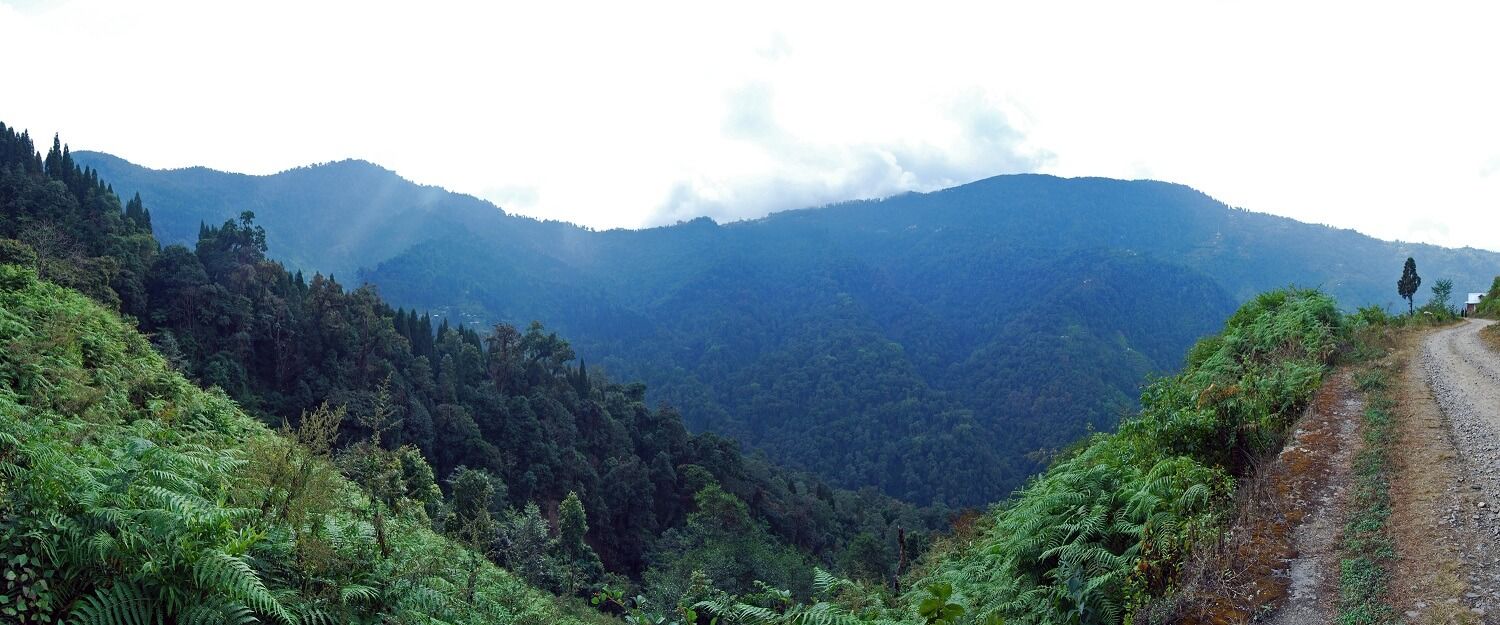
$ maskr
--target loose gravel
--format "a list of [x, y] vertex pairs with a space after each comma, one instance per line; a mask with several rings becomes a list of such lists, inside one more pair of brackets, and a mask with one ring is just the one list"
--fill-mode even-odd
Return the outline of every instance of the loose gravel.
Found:
[[[1445, 529], [1463, 561], [1469, 588], [1459, 600], [1485, 623], [1500, 623], [1500, 355], [1484, 343], [1478, 332], [1491, 321], [1471, 320], [1466, 323], [1432, 333], [1423, 343], [1419, 358], [1421, 371], [1446, 421], [1454, 447], [1458, 453], [1458, 478], [1448, 489], [1450, 495], [1436, 522]], [[1420, 601], [1415, 608], [1420, 611], [1427, 606]]]

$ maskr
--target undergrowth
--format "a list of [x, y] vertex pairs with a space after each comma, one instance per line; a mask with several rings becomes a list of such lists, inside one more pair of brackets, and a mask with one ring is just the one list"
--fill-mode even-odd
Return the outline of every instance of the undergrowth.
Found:
[[[23, 269], [0, 267], [0, 446], [0, 559], [24, 556], [31, 571], [51, 574], [46, 600], [28, 599], [26, 621], [85, 620], [89, 615], [155, 621], [377, 622], [568, 623], [553, 600], [432, 532], [420, 500], [430, 481], [395, 472], [380, 498], [341, 477], [320, 486], [305, 479], [333, 466], [320, 458], [287, 463], [287, 443], [235, 408], [222, 394], [201, 392], [169, 369], [140, 335], [80, 295], [41, 282]], [[1195, 345], [1181, 374], [1154, 380], [1142, 394], [1142, 410], [1112, 434], [1097, 434], [933, 556], [903, 583], [907, 593], [884, 601], [882, 592], [832, 579], [821, 602], [799, 606], [775, 588], [752, 596], [705, 595], [688, 607], [721, 623], [1095, 623], [1144, 622], [1138, 610], [1175, 590], [1184, 560], [1195, 547], [1215, 539], [1232, 511], [1235, 479], [1249, 473], [1251, 461], [1281, 447], [1287, 428], [1319, 386], [1343, 339], [1345, 322], [1329, 297], [1313, 290], [1287, 289], [1263, 294], [1242, 307], [1218, 334]], [[1371, 496], [1385, 496], [1380, 482], [1372, 483]], [[266, 483], [278, 474], [291, 482]], [[274, 465], [285, 471], [252, 471]]]
[[421, 500], [433, 490], [430, 467], [387, 454], [375, 455], [386, 491], [377, 496], [339, 475], [332, 458], [276, 434], [243, 412], [221, 392], [200, 390], [170, 368], [139, 333], [83, 295], [39, 280], [31, 270], [0, 264], [0, 560], [5, 566], [5, 583], [0, 586], [0, 623], [523, 623], [541, 625], [576, 622], [549, 597], [434, 532]]
[[1141, 414], [1123, 422], [1117, 434], [1097, 434], [1075, 454], [1058, 462], [992, 513], [993, 521], [963, 549], [945, 554], [948, 560], [932, 566], [916, 589], [938, 582], [952, 584], [956, 600], [971, 606], [969, 614], [1023, 623], [1111, 623], [1151, 621], [1138, 612], [1155, 599], [1174, 592], [1185, 556], [1197, 546], [1216, 539], [1231, 512], [1235, 477], [1247, 473], [1251, 460], [1280, 447], [1289, 424], [1319, 386], [1341, 338], [1342, 319], [1330, 298], [1316, 291], [1291, 289], [1265, 293], [1239, 309], [1219, 335], [1203, 339], [1191, 351], [1181, 374], [1156, 380], [1143, 392]]
[[1389, 372], [1379, 364], [1355, 374], [1356, 385], [1365, 395], [1363, 447], [1354, 460], [1353, 489], [1348, 504], [1350, 516], [1345, 525], [1340, 574], [1339, 622], [1346, 625], [1366, 625], [1395, 622], [1394, 612], [1385, 599], [1394, 558], [1394, 545], [1387, 527], [1392, 510], [1389, 488], [1391, 468], [1390, 444], [1393, 433], [1392, 412], [1396, 402], [1388, 395]]

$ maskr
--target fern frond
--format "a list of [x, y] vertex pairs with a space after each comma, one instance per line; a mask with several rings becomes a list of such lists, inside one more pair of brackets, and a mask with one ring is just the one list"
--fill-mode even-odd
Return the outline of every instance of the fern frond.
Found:
[[263, 614], [274, 617], [284, 623], [293, 624], [293, 617], [270, 592], [252, 569], [243, 560], [218, 551], [210, 551], [198, 560], [194, 573], [195, 582], [205, 592], [221, 594], [239, 600]]
[[120, 582], [96, 591], [76, 604], [68, 621], [74, 625], [139, 625], [162, 624], [164, 620], [162, 615], [157, 611], [155, 602], [144, 594], [141, 588], [133, 584]]

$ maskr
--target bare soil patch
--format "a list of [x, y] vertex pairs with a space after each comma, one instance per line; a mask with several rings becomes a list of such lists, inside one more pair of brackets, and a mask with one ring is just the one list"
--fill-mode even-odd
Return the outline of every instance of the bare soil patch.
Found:
[[1493, 349], [1500, 351], [1500, 324], [1493, 324], [1481, 330], [1480, 334], [1486, 343]]

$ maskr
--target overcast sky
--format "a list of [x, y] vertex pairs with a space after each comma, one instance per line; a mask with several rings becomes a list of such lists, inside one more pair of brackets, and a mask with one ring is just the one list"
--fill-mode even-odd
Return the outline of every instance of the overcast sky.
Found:
[[1025, 172], [1161, 179], [1194, 186], [1232, 205], [1360, 230], [1380, 237], [1500, 249], [1500, 14], [1482, 4], [1273, 2], [896, 4], [811, 2], [679, 3], [250, 2], [78, 0], [54, 2], [0, 0], [0, 51], [7, 86], [0, 94], [0, 120], [46, 138], [59, 131], [75, 148], [107, 151], [150, 167], [204, 166], [254, 174], [349, 157], [375, 161], [413, 180], [485, 197], [514, 212], [606, 228], [658, 225], [705, 214], [723, 221], [834, 201], [946, 187], [1001, 173]]

